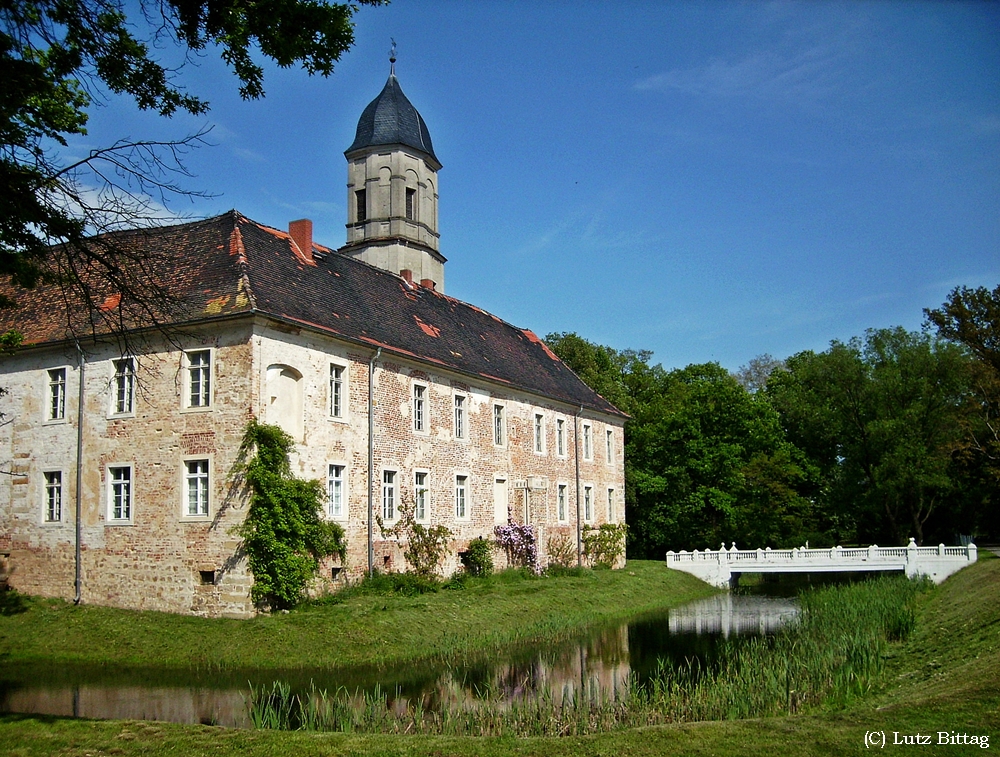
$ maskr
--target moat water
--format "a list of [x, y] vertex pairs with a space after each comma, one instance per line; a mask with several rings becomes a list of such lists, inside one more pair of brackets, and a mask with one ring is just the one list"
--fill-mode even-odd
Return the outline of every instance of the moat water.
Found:
[[[523, 700], [544, 695], [559, 700], [595, 689], [612, 698], [645, 681], [663, 664], [684, 664], [692, 660], [709, 667], [722, 647], [749, 635], [772, 634], [798, 616], [798, 601], [793, 597], [734, 594], [727, 592], [655, 615], [648, 615], [620, 625], [593, 628], [573, 639], [512, 649], [508, 654], [482, 662], [454, 662], [422, 667], [413, 665], [377, 670], [330, 670], [260, 671], [169, 672], [74, 666], [0, 666], [0, 711], [102, 719], [134, 719], [249, 727], [250, 686], [269, 689], [276, 680], [285, 682], [295, 691], [381, 692], [391, 706], [400, 707], [419, 701], [424, 710], [473, 706], [485, 696], [494, 702]], [[764, 591], [773, 592], [776, 587], [764, 585]]]

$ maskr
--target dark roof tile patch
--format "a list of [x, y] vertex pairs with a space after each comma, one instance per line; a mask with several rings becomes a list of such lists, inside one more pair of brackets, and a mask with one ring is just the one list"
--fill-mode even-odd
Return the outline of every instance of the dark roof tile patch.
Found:
[[[132, 246], [154, 255], [177, 303], [173, 318], [177, 324], [233, 315], [259, 313], [436, 365], [470, 376], [478, 376], [569, 404], [617, 415], [624, 415], [588, 387], [532, 332], [516, 328], [494, 315], [439, 292], [418, 286], [408, 289], [399, 276], [336, 253], [314, 257], [311, 265], [304, 265], [286, 233], [260, 225], [233, 211], [210, 219], [156, 229], [129, 240]], [[66, 317], [47, 306], [56, 299], [43, 289], [18, 294], [22, 307], [0, 313], [0, 330], [18, 326], [32, 345], [67, 339]]]

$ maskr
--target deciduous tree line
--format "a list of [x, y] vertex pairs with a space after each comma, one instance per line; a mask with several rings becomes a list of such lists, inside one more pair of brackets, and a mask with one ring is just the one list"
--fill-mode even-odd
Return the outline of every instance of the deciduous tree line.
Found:
[[845, 342], [833, 341], [824, 352], [804, 351], [780, 361], [764, 354], [733, 375], [714, 362], [672, 370], [650, 364], [652, 352], [601, 347], [572, 333], [550, 334], [546, 342], [584, 381], [631, 416], [625, 431], [626, 499], [630, 557], [661, 558], [666, 550], [717, 548], [723, 541], [749, 547], [827, 546], [856, 543], [903, 544], [912, 536], [919, 543], [953, 543], [965, 534], [983, 540], [1000, 536], [1000, 290], [957, 288], [939, 310], [925, 310], [926, 328], [918, 333], [899, 328], [874, 330]]

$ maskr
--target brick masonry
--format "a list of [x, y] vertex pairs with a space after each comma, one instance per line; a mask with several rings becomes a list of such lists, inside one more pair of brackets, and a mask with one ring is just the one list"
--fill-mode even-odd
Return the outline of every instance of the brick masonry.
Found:
[[[116, 350], [109, 345], [89, 348], [85, 367], [82, 471], [82, 602], [212, 616], [246, 617], [255, 613], [248, 596], [252, 581], [232, 530], [243, 518], [244, 501], [228, 479], [246, 422], [252, 416], [284, 426], [297, 441], [293, 467], [298, 476], [326, 481], [329, 464], [345, 466], [348, 508], [342, 520], [350, 549], [344, 565], [325, 560], [315, 590], [323, 593], [367, 570], [368, 494], [368, 370], [374, 351], [310, 330], [250, 316], [184, 335], [182, 347], [154, 343], [137, 358], [137, 386], [133, 413], [114, 415]], [[394, 470], [397, 502], [412, 506], [415, 471], [429, 474], [429, 522], [445, 524], [454, 534], [442, 572], [448, 575], [460, 566], [459, 553], [477, 536], [491, 537], [495, 524], [506, 521], [505, 489], [512, 517], [537, 525], [543, 564], [547, 540], [557, 535], [576, 541], [575, 423], [590, 426], [592, 455], [580, 461], [580, 488], [593, 487], [593, 526], [608, 521], [607, 492], [613, 490], [615, 522], [624, 522], [623, 418], [587, 410], [576, 420], [577, 408], [494, 383], [422, 364], [419, 360], [386, 353], [374, 364], [374, 511], [381, 514], [383, 473]], [[9, 422], [0, 428], [0, 459], [13, 475], [0, 477], [0, 552], [6, 556], [9, 585], [28, 594], [74, 598], [78, 359], [75, 349], [31, 348], [5, 359], [3, 385], [10, 389], [2, 408]], [[186, 350], [211, 351], [211, 405], [207, 408], [188, 408]], [[211, 486], [208, 516], [186, 516], [186, 461], [208, 460]], [[109, 468], [126, 466], [132, 469], [132, 518], [120, 523], [111, 522]], [[376, 568], [405, 570], [401, 544], [374, 525]], [[65, 419], [48, 420], [48, 369], [66, 368]], [[45, 472], [62, 473], [62, 512], [57, 522], [46, 522]], [[343, 418], [330, 417], [330, 364], [345, 368]], [[425, 388], [425, 429], [414, 430], [413, 385]], [[467, 476], [467, 516], [459, 519], [455, 512], [455, 476]], [[506, 444], [493, 443], [493, 405], [505, 408]], [[465, 397], [466, 438], [454, 434], [454, 397]], [[558, 485], [567, 486], [566, 520], [556, 518]], [[543, 452], [534, 451], [535, 414], [543, 417]], [[532, 475], [548, 486], [528, 492], [514, 486]], [[565, 455], [557, 454], [556, 428], [560, 419], [565, 425]], [[607, 459], [606, 431], [612, 433], [612, 458]]]

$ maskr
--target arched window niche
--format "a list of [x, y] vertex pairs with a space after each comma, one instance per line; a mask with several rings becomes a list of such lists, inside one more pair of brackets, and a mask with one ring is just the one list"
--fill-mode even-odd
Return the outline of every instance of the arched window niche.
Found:
[[281, 427], [297, 442], [302, 442], [304, 433], [302, 374], [294, 368], [283, 364], [272, 364], [267, 369], [265, 391], [265, 418], [267, 423]]

